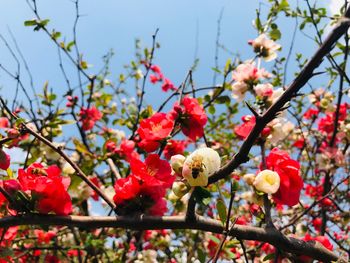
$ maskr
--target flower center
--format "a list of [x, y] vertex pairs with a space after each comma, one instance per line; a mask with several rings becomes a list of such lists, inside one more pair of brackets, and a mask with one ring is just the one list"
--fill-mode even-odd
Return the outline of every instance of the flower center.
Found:
[[162, 125], [159, 123], [155, 124], [152, 124], [152, 131], [157, 132], [161, 130], [162, 129]]

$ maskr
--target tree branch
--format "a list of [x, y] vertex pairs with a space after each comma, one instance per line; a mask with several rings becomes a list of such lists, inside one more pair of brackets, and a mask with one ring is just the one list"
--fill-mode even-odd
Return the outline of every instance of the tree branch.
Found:
[[[123, 216], [110, 217], [82, 216], [65, 216], [43, 215], [37, 215], [27, 215], [14, 217], [7, 216], [0, 219], [0, 228], [5, 228], [20, 225], [42, 225], [51, 226], [55, 225], [59, 226], [82, 227], [86, 229], [91, 229], [105, 227], [121, 228], [139, 230], [170, 229], [194, 229], [221, 234], [224, 229], [220, 221], [197, 216], [196, 221], [187, 221], [185, 216], [166, 216], [162, 217], [146, 216], [127, 217]], [[240, 240], [255, 240], [269, 243], [282, 250], [298, 255], [306, 255], [318, 260], [326, 261], [337, 260], [338, 256], [325, 248], [320, 243], [314, 242], [306, 242], [295, 238], [283, 236], [279, 231], [271, 229], [265, 229], [251, 226], [235, 225], [230, 230], [228, 235], [232, 236]]]

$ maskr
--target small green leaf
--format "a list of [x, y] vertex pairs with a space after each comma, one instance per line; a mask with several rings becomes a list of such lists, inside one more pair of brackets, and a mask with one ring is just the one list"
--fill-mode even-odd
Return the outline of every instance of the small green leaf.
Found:
[[36, 19], [31, 19], [33, 20], [28, 20], [24, 21], [24, 25], [27, 26], [36, 26], [38, 22]]
[[72, 41], [68, 43], [65, 48], [66, 48], [66, 50], [70, 52], [72, 48], [75, 44], [75, 43], [76, 42]]
[[225, 225], [227, 218], [227, 209], [224, 201], [220, 198], [219, 198], [216, 205], [218, 212], [220, 220], [221, 221], [223, 225]]
[[221, 74], [221, 71], [219, 69], [212, 67], [212, 70], [217, 73]]
[[61, 33], [60, 32], [56, 32], [54, 29], [53, 32], [51, 34], [51, 38], [55, 40], [57, 40], [61, 35]]
[[266, 255], [263, 259], [263, 261], [266, 261], [274, 259], [275, 255], [273, 252], [272, 254], [270, 254]]
[[208, 107], [208, 112], [211, 114], [215, 114], [215, 110], [216, 111], [214, 106], [212, 105], [210, 105], [209, 109]]
[[223, 104], [231, 102], [230, 101], [230, 97], [226, 95], [225, 96], [221, 96], [217, 98], [216, 97], [216, 102], [220, 103], [218, 104]]

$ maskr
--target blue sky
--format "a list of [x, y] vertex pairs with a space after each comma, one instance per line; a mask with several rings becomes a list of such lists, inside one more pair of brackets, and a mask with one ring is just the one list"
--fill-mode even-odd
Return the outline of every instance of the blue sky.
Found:
[[[115, 51], [115, 56], [112, 62], [111, 73], [111, 79], [115, 81], [123, 70], [123, 65], [133, 60], [134, 48], [134, 40], [139, 37], [146, 46], [151, 46], [151, 36], [159, 27], [158, 41], [161, 45], [155, 56], [155, 63], [161, 67], [165, 75], [177, 85], [181, 83], [193, 62], [197, 46], [197, 56], [200, 60], [198, 69], [193, 76], [198, 87], [212, 84], [216, 37], [217, 31], [217, 23], [221, 10], [223, 11], [220, 42], [227, 48], [236, 53], [241, 53], [243, 60], [251, 58], [253, 53], [247, 41], [258, 36], [252, 25], [256, 10], [260, 3], [267, 2], [260, 0], [218, 0], [214, 1], [204, 0], [183, 0], [173, 1], [155, 0], [149, 1], [131, 0], [127, 1], [107, 0], [94, 1], [80, 0], [80, 7], [81, 18], [78, 27], [78, 41], [80, 50], [89, 64], [93, 65], [92, 70], [97, 71], [101, 65], [101, 57], [111, 49]], [[35, 88], [40, 91], [45, 81], [49, 81], [49, 87], [60, 93], [66, 91], [65, 83], [58, 65], [57, 49], [43, 32], [35, 32], [29, 27], [24, 27], [23, 22], [34, 17], [25, 0], [14, 0], [8, 1], [0, 0], [0, 33], [12, 44], [8, 29], [12, 31], [24, 56], [28, 63], [34, 77]], [[63, 36], [68, 41], [72, 40], [72, 27], [75, 17], [75, 11], [73, 2], [69, 0], [37, 0], [39, 12], [42, 18], [50, 18], [49, 28], [61, 31]], [[284, 47], [282, 54], [288, 50], [294, 23], [290, 20], [280, 19], [280, 24], [284, 33], [280, 42]], [[10, 99], [14, 96], [15, 82], [9, 78], [1, 70], [0, 79], [1, 94]], [[310, 40], [299, 34], [296, 42], [294, 51], [309, 55], [315, 50], [315, 45]], [[0, 42], [0, 63], [15, 73], [16, 67], [10, 54]], [[218, 53], [221, 67], [230, 55], [222, 50]], [[333, 13], [338, 8], [340, 0], [333, 0], [328, 2]], [[67, 63], [67, 70], [71, 69], [70, 77], [76, 81], [76, 74], [71, 64]], [[147, 102], [152, 102], [152, 95], [160, 93], [156, 89], [146, 95]], [[29, 90], [28, 79], [22, 67], [23, 81]], [[291, 71], [288, 80], [292, 77], [293, 71]], [[262, 4], [262, 10], [268, 8]], [[155, 88], [150, 85], [149, 89]]]
[[[144, 1], [137, 0], [123, 1], [110, 0], [92, 1], [80, 0], [80, 7], [81, 17], [78, 28], [78, 41], [80, 50], [89, 64], [94, 66], [92, 70], [98, 70], [101, 65], [101, 58], [108, 50], [113, 49], [116, 54], [112, 63], [112, 81], [123, 70], [122, 66], [127, 63], [133, 58], [135, 37], [141, 39], [144, 44], [150, 46], [152, 34], [159, 28], [158, 40], [161, 45], [161, 49], [157, 51], [155, 63], [160, 65], [166, 75], [177, 85], [181, 82], [192, 64], [197, 46], [197, 56], [200, 60], [199, 68], [195, 75], [195, 80], [198, 85], [207, 85], [212, 83], [215, 49], [215, 43], [217, 31], [217, 20], [222, 9], [223, 11], [220, 42], [231, 51], [242, 54], [242, 59], [249, 59], [253, 54], [250, 46], [246, 45], [248, 40], [256, 37], [256, 32], [251, 24], [255, 16], [255, 10], [261, 5], [263, 11], [265, 1], [253, 0], [220, 0], [214, 1], [204, 0], [192, 0], [166, 1], [162, 0]], [[64, 90], [64, 82], [57, 61], [57, 50], [43, 32], [33, 32], [31, 28], [23, 26], [23, 22], [34, 17], [32, 13], [24, 0], [2, 1], [0, 13], [0, 33], [11, 43], [7, 28], [12, 31], [32, 71], [37, 88], [41, 88], [44, 82], [48, 80], [51, 88]], [[73, 1], [67, 0], [38, 0], [38, 9], [42, 18], [50, 18], [49, 29], [53, 28], [62, 32], [67, 41], [72, 40], [72, 27], [75, 17], [75, 10]], [[281, 18], [280, 22], [285, 33], [280, 41], [287, 51], [294, 23]], [[300, 35], [294, 49], [307, 53], [311, 52], [315, 47], [311, 41], [302, 39]], [[0, 63], [15, 71], [16, 67], [10, 55], [1, 44]], [[13, 84], [4, 74], [0, 72], [0, 83], [3, 87], [3, 91], [9, 97], [13, 96]], [[221, 50], [219, 54], [221, 66], [230, 55]], [[330, 4], [331, 10], [336, 10], [339, 4], [338, 0], [331, 0]], [[72, 79], [77, 75], [72, 69]], [[305, 40], [311, 43], [305, 46]]]

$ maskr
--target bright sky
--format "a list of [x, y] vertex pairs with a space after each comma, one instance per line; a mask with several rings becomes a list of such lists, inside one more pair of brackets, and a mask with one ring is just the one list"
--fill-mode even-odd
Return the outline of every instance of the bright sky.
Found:
[[[108, 0], [92, 1], [80, 0], [80, 12], [82, 16], [78, 26], [78, 41], [80, 50], [89, 64], [95, 65], [92, 69], [97, 71], [101, 65], [101, 58], [111, 47], [116, 54], [113, 60], [111, 70], [113, 74], [110, 78], [115, 81], [123, 70], [122, 66], [130, 61], [133, 57], [135, 38], [139, 38], [150, 47], [152, 34], [159, 28], [158, 40], [162, 48], [156, 53], [155, 63], [161, 67], [165, 75], [177, 85], [181, 83], [192, 64], [196, 51], [200, 62], [198, 70], [194, 75], [194, 80], [198, 86], [208, 85], [212, 84], [216, 37], [217, 31], [217, 23], [221, 10], [223, 10], [220, 41], [229, 51], [241, 53], [243, 60], [251, 58], [253, 54], [247, 41], [256, 37], [256, 32], [251, 24], [255, 16], [255, 11], [263, 0], [218, 0], [214, 1], [204, 0], [182, 0], [174, 1], [154, 0], [150, 1], [130, 0], [126, 1]], [[58, 65], [57, 50], [43, 32], [33, 32], [32, 28], [22, 26], [23, 22], [34, 17], [32, 13], [24, 0], [13, 0], [9, 1], [1, 1], [0, 18], [0, 33], [13, 45], [8, 30], [11, 30], [32, 72], [36, 89], [40, 91], [45, 81], [49, 81], [49, 87], [61, 93], [65, 91], [64, 81]], [[73, 0], [37, 0], [39, 12], [42, 18], [51, 18], [49, 28], [61, 31], [69, 42], [72, 38], [72, 27], [75, 17]], [[15, 83], [1, 71], [0, 80], [1, 94], [10, 99], [14, 97]], [[285, 33], [280, 43], [284, 46], [283, 53], [288, 50], [294, 25], [290, 20], [281, 19], [280, 24], [283, 28]], [[310, 55], [315, 49], [314, 43], [299, 34], [295, 46], [295, 51]], [[10, 54], [0, 41], [0, 63], [13, 72], [17, 70]], [[150, 85], [147, 100], [152, 102], [152, 94], [159, 94], [159, 88]], [[342, 0], [331, 0], [330, 9], [334, 12], [338, 9]], [[219, 56], [221, 65], [231, 56], [227, 53], [221, 50]], [[23, 67], [21, 75], [27, 88], [28, 83]], [[76, 74], [73, 69], [70, 78], [75, 79]], [[73, 68], [67, 62], [68, 70]], [[261, 9], [267, 8], [261, 3]]]

